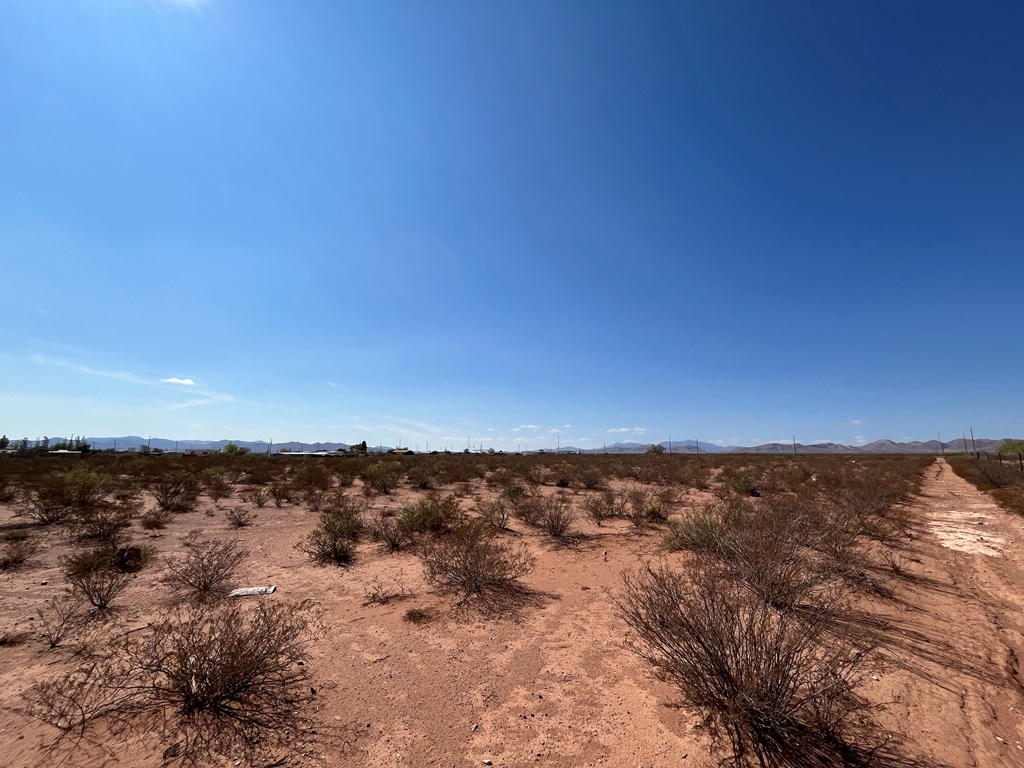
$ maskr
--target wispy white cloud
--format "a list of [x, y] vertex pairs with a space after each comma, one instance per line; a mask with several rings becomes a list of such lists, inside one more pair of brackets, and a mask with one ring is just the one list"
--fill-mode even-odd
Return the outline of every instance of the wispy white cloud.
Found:
[[65, 368], [89, 375], [141, 384], [153, 384], [148, 381], [131, 373], [98, 369], [39, 354], [34, 354], [31, 358], [33, 362], [42, 365]]
[[848, 424], [855, 425], [860, 425], [864, 423], [864, 419], [850, 419]]
[[331, 381], [326, 381], [327, 385], [333, 388], [337, 388], [338, 386], [337, 382]]
[[623, 427], [619, 428], [613, 428], [606, 430], [609, 433], [635, 434], [640, 435], [648, 432], [648, 428], [644, 427], [635, 427], [631, 428], [627, 427]]
[[537, 425], [529, 424], [521, 424], [515, 429], [521, 429], [536, 430], [541, 428]]
[[160, 379], [161, 382], [171, 384], [190, 386], [195, 386], [196, 384], [194, 380], [190, 378], [169, 377], [169, 378]]

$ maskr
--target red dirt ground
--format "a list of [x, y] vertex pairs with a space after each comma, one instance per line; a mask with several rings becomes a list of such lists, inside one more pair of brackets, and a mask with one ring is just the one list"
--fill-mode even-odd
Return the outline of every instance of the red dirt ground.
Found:
[[[313, 525], [314, 515], [301, 507], [263, 508], [251, 528], [233, 530], [206, 500], [200, 511], [179, 516], [158, 538], [135, 530], [135, 541], [151, 541], [165, 558], [177, 555], [188, 532], [199, 527], [209, 536], [237, 539], [251, 551], [243, 585], [276, 584], [279, 591], [268, 600], [317, 599], [325, 611], [327, 633], [310, 648], [308, 661], [318, 693], [309, 706], [324, 729], [335, 729], [347, 742], [305, 758], [290, 756], [283, 765], [372, 766], [544, 766], [717, 766], [720, 756], [686, 708], [678, 708], [675, 689], [654, 679], [645, 664], [623, 646], [626, 630], [610, 599], [621, 587], [621, 573], [660, 555], [658, 534], [636, 536], [622, 520], [598, 528], [580, 518], [578, 528], [594, 537], [575, 547], [553, 548], [536, 534], [515, 526], [538, 562], [525, 582], [541, 596], [509, 618], [487, 618], [474, 611], [453, 611], [448, 599], [433, 594], [424, 582], [419, 561], [411, 554], [381, 554], [373, 543], [363, 543], [352, 569], [316, 568], [294, 546]], [[866, 682], [865, 695], [880, 706], [878, 720], [898, 741], [898, 753], [925, 765], [994, 767], [1024, 765], [1024, 693], [1018, 664], [1023, 651], [1024, 519], [1007, 513], [937, 460], [929, 469], [922, 492], [910, 506], [919, 531], [897, 555], [900, 567], [886, 574], [896, 600], [865, 600], [849, 617], [850, 632], [873, 632], [883, 641], [883, 659]], [[101, 732], [55, 744], [57, 731], [20, 713], [21, 695], [36, 681], [59, 673], [71, 663], [67, 651], [49, 651], [39, 635], [38, 609], [64, 586], [57, 559], [70, 550], [56, 532], [48, 532], [48, 548], [23, 570], [0, 574], [0, 632], [28, 632], [23, 643], [0, 648], [0, 764], [7, 766], [162, 766], [162, 745], [141, 737], [131, 741], [106, 740]], [[159, 562], [144, 569], [117, 602], [118, 631], [140, 627], [172, 605]], [[366, 594], [377, 582], [403, 585], [409, 596], [384, 605], [366, 604]], [[412, 606], [433, 609], [437, 618], [419, 627], [402, 620]], [[468, 510], [491, 493], [481, 484], [462, 502]], [[412, 494], [408, 491], [374, 500], [374, 506], [398, 505]], [[680, 503], [680, 512], [709, 497], [692, 490]], [[0, 526], [11, 527], [13, 511], [0, 506]]]

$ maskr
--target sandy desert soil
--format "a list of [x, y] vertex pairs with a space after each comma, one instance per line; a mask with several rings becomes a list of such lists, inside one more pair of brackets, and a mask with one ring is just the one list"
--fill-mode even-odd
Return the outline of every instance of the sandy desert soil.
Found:
[[[690, 712], [678, 706], [674, 688], [654, 679], [642, 662], [622, 646], [627, 631], [610, 598], [621, 588], [621, 572], [661, 556], [659, 534], [636, 535], [623, 520], [597, 527], [581, 518], [577, 526], [591, 537], [576, 546], [556, 548], [514, 523], [517, 532], [537, 559], [537, 567], [525, 580], [538, 596], [507, 617], [453, 610], [449, 599], [431, 593], [413, 554], [382, 554], [373, 543], [361, 543], [357, 564], [349, 569], [313, 567], [294, 546], [312, 525], [315, 516], [300, 506], [262, 508], [253, 527], [233, 530], [207, 499], [199, 511], [180, 516], [157, 538], [136, 530], [135, 541], [151, 541], [165, 558], [180, 554], [187, 532], [200, 527], [207, 536], [237, 539], [251, 552], [243, 585], [275, 584], [279, 591], [265, 600], [317, 599], [325, 610], [327, 633], [310, 648], [308, 662], [317, 692], [309, 706], [323, 729], [332, 731], [345, 743], [321, 749], [315, 757], [289, 757], [283, 765], [372, 766], [687, 766], [712, 768], [721, 758]], [[1024, 651], [1024, 557], [1020, 553], [1024, 520], [1005, 512], [938, 460], [930, 467], [921, 493], [911, 504], [917, 532], [893, 557], [899, 566], [878, 574], [888, 579], [894, 599], [864, 599], [847, 617], [848, 632], [875, 635], [883, 648], [864, 690], [879, 707], [877, 719], [909, 766], [1024, 766], [1024, 693], [1018, 663]], [[0, 632], [26, 632], [24, 643], [0, 647], [0, 764], [7, 766], [162, 766], [162, 745], [141, 736], [127, 742], [97, 732], [56, 742], [56, 731], [20, 713], [21, 695], [37, 680], [59, 673], [71, 663], [67, 651], [49, 650], [39, 636], [38, 609], [64, 586], [57, 558], [71, 550], [54, 531], [46, 551], [21, 570], [0, 574]], [[171, 606], [159, 563], [143, 569], [118, 601], [117, 631], [141, 627]], [[366, 594], [378, 583], [409, 594], [385, 605], [367, 604]], [[437, 618], [419, 627], [402, 620], [412, 606], [432, 609]], [[468, 510], [493, 493], [480, 483], [462, 502]], [[710, 494], [691, 491], [681, 498], [680, 511], [704, 502]], [[400, 505], [412, 492], [375, 497], [374, 506]], [[0, 507], [0, 527], [13, 525], [12, 509]], [[241, 502], [228, 498], [219, 508]]]

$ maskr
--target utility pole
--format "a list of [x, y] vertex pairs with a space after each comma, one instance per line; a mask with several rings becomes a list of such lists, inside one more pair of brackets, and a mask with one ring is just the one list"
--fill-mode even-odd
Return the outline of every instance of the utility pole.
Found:
[[695, 443], [696, 453], [698, 456], [700, 454], [699, 443], [699, 438], [695, 439]]
[[670, 456], [672, 453], [672, 440], [671, 435], [669, 435], [668, 442], [668, 452]]
[[970, 430], [972, 445], [972, 452], [975, 452], [977, 455], [977, 452], [974, 435], [973, 431], [973, 427], [971, 427]]
[[797, 448], [795, 438], [795, 433], [793, 436], [793, 451], [795, 457], [797, 454]]
[[940, 448], [941, 455], [944, 456], [944, 445], [942, 444], [941, 437], [941, 433], [937, 433], [938, 440]]
[[268, 456], [272, 454], [272, 448], [273, 442], [272, 438], [271, 438], [268, 443], [268, 449], [267, 454]]

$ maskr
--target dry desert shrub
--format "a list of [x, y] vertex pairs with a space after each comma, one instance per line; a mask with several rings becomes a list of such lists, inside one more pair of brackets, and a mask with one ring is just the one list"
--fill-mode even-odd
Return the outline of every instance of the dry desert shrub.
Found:
[[40, 550], [41, 545], [38, 539], [25, 530], [12, 530], [4, 532], [0, 538], [2, 545], [0, 549], [0, 570], [12, 570], [23, 565]]
[[265, 485], [250, 486], [248, 489], [241, 493], [240, 498], [244, 501], [252, 504], [256, 507], [261, 509], [271, 500], [271, 492]]
[[77, 507], [77, 501], [72, 489], [61, 475], [47, 475], [33, 480], [24, 487], [16, 505], [16, 514], [28, 518], [45, 525], [61, 523], [71, 516]]
[[250, 526], [257, 517], [248, 510], [242, 507], [233, 507], [225, 510], [225, 516], [230, 527], [237, 529]]
[[142, 514], [139, 519], [139, 523], [144, 530], [164, 530], [173, 519], [173, 513], [167, 510], [158, 507], [147, 511]]
[[131, 499], [111, 503], [103, 502], [78, 507], [68, 520], [70, 534], [77, 541], [91, 543], [99, 547], [114, 549], [127, 529], [131, 526], [133, 518], [141, 508], [141, 502]]
[[211, 467], [204, 470], [201, 474], [201, 482], [203, 490], [206, 494], [213, 502], [217, 502], [224, 498], [231, 496], [234, 489], [224, 470], [220, 468]]
[[194, 604], [204, 604], [216, 601], [227, 596], [242, 564], [250, 554], [235, 541], [201, 541], [194, 534], [186, 540], [187, 554], [169, 562], [163, 581], [180, 592], [184, 599]]
[[39, 617], [43, 627], [43, 635], [51, 649], [58, 647], [82, 619], [81, 609], [82, 601], [81, 595], [73, 591], [69, 590], [50, 598], [40, 612]]
[[613, 490], [609, 489], [596, 494], [591, 494], [584, 497], [582, 504], [584, 510], [593, 522], [600, 527], [606, 520], [625, 516], [625, 501], [622, 495]]
[[431, 494], [426, 497], [414, 502], [403, 505], [399, 515], [399, 523], [412, 533], [424, 533], [439, 534], [447, 532], [460, 524], [464, 517], [457, 497], [453, 494], [444, 495], [436, 494]]
[[517, 547], [497, 541], [493, 529], [482, 521], [475, 520], [451, 532], [448, 536], [430, 541], [421, 548], [418, 555], [424, 567], [427, 581], [441, 591], [457, 596], [459, 606], [477, 598], [486, 601], [489, 597], [526, 592], [519, 579], [530, 574], [536, 561], [522, 546]]
[[433, 617], [433, 613], [428, 609], [416, 607], [409, 607], [403, 615], [403, 620], [410, 623], [418, 625], [429, 622]]
[[556, 542], [561, 543], [567, 542], [574, 537], [573, 525], [575, 521], [575, 514], [569, 501], [563, 496], [551, 496], [542, 501], [540, 514], [536, 521], [536, 526]]
[[370, 519], [367, 527], [371, 538], [375, 541], [381, 542], [382, 548], [388, 552], [399, 552], [412, 544], [413, 540], [412, 534], [405, 522], [392, 514], [385, 511], [377, 511]]
[[337, 496], [330, 505], [320, 513], [317, 525], [296, 547], [306, 554], [317, 564], [346, 566], [350, 565], [355, 556], [356, 546], [362, 534], [364, 527], [362, 516], [366, 504], [344, 496]]
[[130, 583], [132, 576], [118, 570], [115, 554], [108, 550], [89, 550], [73, 554], [63, 559], [61, 563], [65, 576], [72, 590], [86, 600], [100, 612], [106, 611], [112, 602]]
[[631, 648], [654, 667], [662, 678], [678, 687], [688, 705], [698, 711], [712, 734], [729, 744], [735, 766], [843, 766], [856, 752], [845, 737], [868, 706], [855, 692], [868, 649], [836, 638], [833, 633], [830, 610], [795, 611], [775, 609], [714, 561], [702, 557], [687, 577], [662, 565], [624, 576], [624, 591], [617, 601], [618, 609], [632, 631]]
[[160, 509], [174, 513], [186, 513], [194, 510], [197, 503], [200, 487], [198, 482], [192, 474], [183, 470], [176, 470], [151, 479], [146, 487], [154, 497]]
[[[818, 592], [831, 593], [839, 575], [834, 567], [813, 555], [815, 545], [835, 531], [826, 524], [819, 527], [812, 524], [806, 507], [794, 501], [755, 504], [742, 498], [732, 497], [728, 501], [710, 503], [683, 518], [672, 518], [664, 543], [669, 550], [685, 549], [717, 560], [769, 604], [779, 607], [792, 607], [808, 601], [813, 602]], [[846, 541], [850, 558], [855, 541]]]
[[384, 494], [389, 494], [391, 490], [395, 488], [402, 478], [404, 471], [402, 463], [397, 461], [381, 460], [372, 463], [365, 467], [362, 473], [364, 488], [369, 491]]
[[269, 487], [270, 494], [275, 506], [279, 508], [288, 503], [291, 503], [295, 494], [293, 486], [289, 483], [284, 481], [275, 481]]
[[103, 719], [116, 738], [120, 725], [144, 734], [157, 734], [173, 744], [167, 750], [188, 764], [203, 764], [217, 757], [252, 759], [270, 749], [297, 749], [297, 743], [311, 734], [301, 709], [310, 696], [307, 667], [299, 663], [318, 626], [318, 616], [310, 604], [260, 603], [247, 610], [237, 603], [214, 611], [185, 611], [153, 623], [142, 633], [129, 633], [107, 648], [107, 654], [90, 660], [73, 671], [36, 685], [27, 696], [29, 713], [64, 732], [85, 730], [91, 722]]
[[510, 504], [504, 499], [499, 497], [497, 499], [483, 503], [480, 508], [480, 517], [497, 530], [504, 530], [508, 528], [508, 524], [512, 515], [512, 510]]

